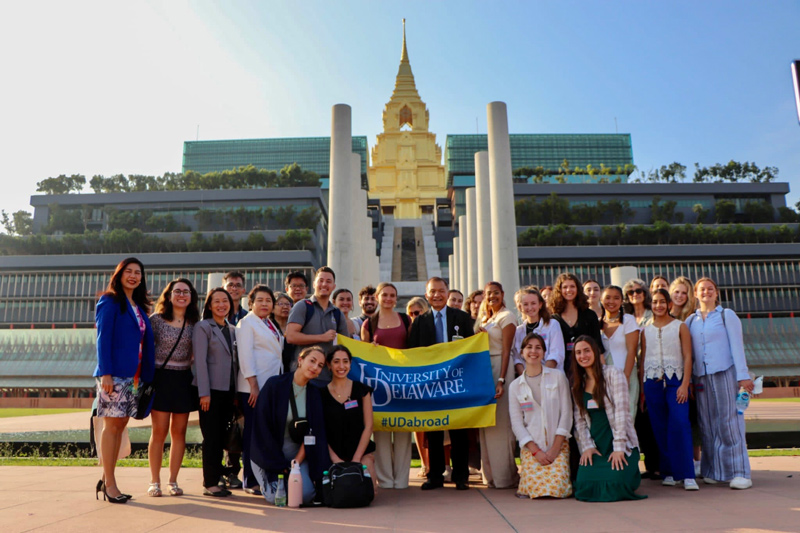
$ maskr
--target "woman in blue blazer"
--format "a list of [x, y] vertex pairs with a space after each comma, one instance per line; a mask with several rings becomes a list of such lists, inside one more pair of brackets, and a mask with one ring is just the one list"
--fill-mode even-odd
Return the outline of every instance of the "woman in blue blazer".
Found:
[[137, 258], [126, 258], [116, 268], [105, 292], [100, 298], [96, 307], [97, 351], [98, 363], [93, 375], [97, 380], [98, 394], [97, 416], [105, 418], [100, 443], [103, 460], [103, 478], [96, 487], [112, 503], [126, 503], [130, 496], [122, 493], [117, 486], [115, 468], [120, 447], [122, 434], [130, 417], [137, 414], [136, 395], [139, 385], [152, 382], [154, 375], [154, 338], [148, 315], [150, 304], [147, 288], [144, 265]]

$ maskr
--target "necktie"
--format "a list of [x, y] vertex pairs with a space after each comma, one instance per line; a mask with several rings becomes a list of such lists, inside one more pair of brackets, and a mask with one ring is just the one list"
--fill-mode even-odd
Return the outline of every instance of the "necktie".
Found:
[[437, 314], [435, 322], [436, 332], [436, 342], [441, 343], [446, 342], [443, 320], [441, 310]]

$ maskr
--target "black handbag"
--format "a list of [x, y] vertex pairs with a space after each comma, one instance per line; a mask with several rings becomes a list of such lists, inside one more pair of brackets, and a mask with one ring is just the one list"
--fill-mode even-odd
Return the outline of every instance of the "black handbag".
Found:
[[361, 463], [351, 462], [342, 462], [331, 465], [328, 476], [323, 478], [323, 493], [324, 503], [328, 506], [336, 508], [351, 508], [368, 506], [374, 498], [374, 490], [373, 481]]
[[290, 402], [292, 413], [292, 419], [287, 422], [288, 433], [293, 442], [299, 444], [303, 444], [304, 438], [309, 432], [309, 423], [307, 418], [299, 418], [295, 399], [293, 391], [290, 391]]
[[[136, 400], [137, 410], [134, 418], [138, 420], [142, 420], [148, 417], [153, 405], [155, 393], [155, 385], [151, 382], [149, 383], [140, 383], [136, 395]], [[169, 354], [165, 361], [158, 370], [163, 370], [171, 358], [181, 339], [185, 326], [186, 321], [185, 318], [178, 337]]]
[[243, 449], [243, 433], [242, 426], [240, 423], [240, 418], [234, 410], [230, 420], [227, 423], [225, 428], [223, 440], [223, 448], [230, 453], [242, 453]]

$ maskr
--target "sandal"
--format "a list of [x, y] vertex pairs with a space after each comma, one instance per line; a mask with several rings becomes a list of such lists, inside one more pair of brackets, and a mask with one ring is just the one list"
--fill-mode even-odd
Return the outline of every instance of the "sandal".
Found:
[[149, 484], [147, 492], [148, 496], [154, 497], [158, 497], [162, 496], [162, 491], [160, 487], [160, 483], [158, 482], [154, 482], [156, 483], [151, 483]]
[[169, 492], [171, 496], [182, 496], [185, 492], [178, 486], [177, 482], [172, 482], [168, 483], [169, 487], [170, 487]]

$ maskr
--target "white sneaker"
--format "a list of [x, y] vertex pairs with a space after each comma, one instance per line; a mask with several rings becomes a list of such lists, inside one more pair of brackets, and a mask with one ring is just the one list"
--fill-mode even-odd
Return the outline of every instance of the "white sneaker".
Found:
[[[468, 472], [469, 470], [469, 475], [481, 475], [481, 471], [478, 469], [473, 467], [469, 467]], [[528, 496], [525, 497], [528, 498]]]
[[743, 490], [752, 487], [752, 481], [749, 479], [741, 477], [735, 477], [730, 483], [730, 489], [736, 489]]
[[694, 465], [694, 469], [696, 478], [702, 477], [701, 476], [701, 461], [693, 461]]
[[452, 476], [452, 469], [450, 465], [446, 465], [445, 472], [443, 477], [445, 482], [451, 482]]
[[678, 483], [674, 480], [673, 476], [666, 476], [662, 481], [662, 485], [667, 486], [674, 486]]
[[706, 477], [704, 477], [703, 480], [705, 484], [713, 485], [714, 484], [718, 484], [719, 482], [719, 481]]
[[699, 487], [695, 479], [685, 479], [684, 482], [684, 486], [685, 490], [690, 491], [695, 491], [699, 490]]

